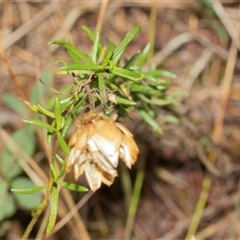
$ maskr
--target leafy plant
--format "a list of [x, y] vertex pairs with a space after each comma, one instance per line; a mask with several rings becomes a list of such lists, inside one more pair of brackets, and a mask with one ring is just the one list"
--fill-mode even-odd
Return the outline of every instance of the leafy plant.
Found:
[[[93, 33], [88, 27], [83, 27], [84, 31], [94, 44], [90, 55], [85, 54], [75, 47], [68, 39], [60, 40], [55, 40], [49, 43], [63, 46], [67, 51], [71, 60], [70, 64], [62, 61], [63, 64], [56, 74], [65, 75], [71, 75], [74, 80], [73, 85], [69, 87], [69, 92], [62, 94], [60, 92], [54, 101], [54, 111], [39, 104], [39, 99], [34, 99], [34, 104], [26, 101], [24, 101], [36, 114], [47, 116], [50, 122], [46, 122], [38, 117], [23, 120], [27, 123], [39, 126], [46, 130], [48, 142], [52, 144], [52, 156], [50, 164], [49, 179], [48, 184], [41, 186], [24, 188], [20, 188], [13, 183], [12, 192], [20, 194], [28, 194], [37, 192], [46, 189], [47, 191], [42, 203], [32, 211], [33, 219], [25, 233], [23, 239], [27, 238], [34, 224], [50, 200], [51, 210], [46, 231], [47, 235], [50, 234], [55, 224], [58, 211], [58, 187], [64, 187], [72, 190], [84, 192], [88, 190], [85, 187], [72, 183], [61, 181], [66, 172], [66, 163], [57, 155], [57, 146], [59, 145], [63, 152], [68, 155], [70, 151], [68, 146], [64, 138], [73, 120], [83, 112], [88, 112], [97, 108], [102, 109], [104, 115], [108, 117], [117, 109], [119, 115], [125, 118], [129, 118], [129, 113], [131, 109], [135, 109], [143, 120], [152, 127], [153, 130], [161, 134], [164, 132], [155, 120], [156, 107], [163, 106], [170, 104], [178, 104], [176, 98], [179, 93], [166, 94], [165, 90], [170, 85], [170, 81], [165, 79], [174, 78], [175, 75], [167, 71], [153, 68], [147, 71], [142, 70], [150, 49], [149, 43], [143, 50], [136, 53], [129, 59], [124, 62], [121, 59], [123, 53], [126, 48], [140, 30], [140, 26], [136, 26], [132, 31], [127, 34], [118, 46], [115, 46], [111, 39], [106, 47], [100, 42], [98, 33]], [[168, 116], [168, 121], [173, 122], [177, 121], [175, 117]], [[58, 162], [62, 166], [59, 172], [55, 169]]]

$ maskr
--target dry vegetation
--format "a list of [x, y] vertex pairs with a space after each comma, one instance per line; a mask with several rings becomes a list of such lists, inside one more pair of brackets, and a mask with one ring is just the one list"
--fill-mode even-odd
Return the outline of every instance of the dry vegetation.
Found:
[[[239, 4], [235, 1], [222, 2], [214, 1], [209, 5], [199, 2], [131, 1], [90, 2], [85, 1], [63, 2], [24, 2], [0, 3], [1, 60], [0, 69], [1, 88], [0, 94], [11, 93], [17, 96], [30, 95], [33, 84], [39, 79], [45, 69], [50, 69], [53, 73], [56, 69], [56, 60], [66, 58], [65, 51], [57, 46], [48, 46], [47, 43], [54, 39], [69, 38], [76, 46], [85, 51], [89, 51], [90, 43], [81, 28], [84, 24], [92, 29], [101, 28], [101, 39], [105, 41], [110, 38], [116, 43], [120, 42], [124, 35], [138, 24], [142, 25], [141, 31], [127, 49], [126, 57], [143, 48], [153, 36], [155, 40], [154, 53], [146, 68], [152, 64], [175, 73], [177, 77], [172, 83], [169, 92], [177, 89], [189, 91], [189, 96], [184, 99], [179, 106], [169, 107], [159, 110], [158, 120], [164, 131], [163, 137], [153, 132], [137, 119], [134, 123], [127, 123], [139, 145], [142, 157], [146, 161], [144, 182], [132, 231], [132, 239], [183, 239], [187, 233], [194, 233], [196, 239], [240, 239], [239, 198], [238, 186], [240, 167], [240, 82], [239, 78], [240, 62], [238, 51], [240, 47], [239, 42]], [[58, 222], [67, 220], [63, 226], [58, 225], [51, 239], [85, 239], [89, 238], [108, 239], [122, 239], [125, 231], [128, 212], [124, 191], [119, 177], [111, 188], [105, 187], [95, 193], [69, 195], [63, 191], [60, 207]], [[8, 134], [24, 126], [21, 117], [0, 100], [0, 151], [8, 141]], [[20, 209], [11, 219], [4, 239], [19, 239], [31, 218], [30, 212]], [[47, 174], [48, 162], [43, 156], [49, 154], [49, 148], [44, 137], [38, 132], [38, 144], [33, 160], [38, 162]], [[60, 89], [74, 81], [69, 77], [58, 77], [54, 78], [54, 88]], [[169, 113], [174, 113], [180, 120], [179, 124], [163, 123], [162, 118]], [[47, 221], [43, 216], [35, 228], [32, 236], [42, 236], [41, 222]], [[80, 214], [65, 219], [66, 214], [74, 208], [75, 202]], [[138, 163], [131, 172], [131, 176], [134, 181], [138, 168]], [[196, 211], [197, 202], [200, 210]], [[201, 217], [198, 225], [199, 212]], [[44, 175], [39, 177], [44, 181]], [[28, 139], [23, 140], [28, 144]]]

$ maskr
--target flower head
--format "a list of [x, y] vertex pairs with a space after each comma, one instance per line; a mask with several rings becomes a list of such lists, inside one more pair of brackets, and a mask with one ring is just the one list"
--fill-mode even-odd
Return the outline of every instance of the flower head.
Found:
[[136, 162], [139, 150], [134, 140], [131, 132], [123, 125], [109, 118], [104, 117], [94, 111], [90, 111], [78, 119], [77, 126], [78, 128], [71, 138], [69, 144], [71, 151], [67, 163], [67, 171], [70, 171], [73, 166], [74, 170], [74, 176], [76, 180], [85, 172], [85, 174], [91, 190], [95, 191], [101, 186], [102, 182], [109, 186], [113, 183], [114, 179], [117, 175], [116, 167], [118, 166], [118, 160], [120, 159], [124, 161], [129, 169]]

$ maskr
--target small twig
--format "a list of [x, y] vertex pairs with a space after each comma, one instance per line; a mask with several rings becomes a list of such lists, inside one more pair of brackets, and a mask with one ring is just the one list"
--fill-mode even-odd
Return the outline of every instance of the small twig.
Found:
[[[222, 5], [219, 1], [210, 1], [211, 4], [215, 12], [218, 16], [222, 23], [225, 27], [226, 30], [231, 37], [233, 41], [235, 41], [237, 34], [238, 36], [237, 28], [234, 27], [227, 15]], [[240, 46], [239, 42], [237, 43], [236, 43], [239, 50], [240, 50]]]
[[51, 90], [52, 92], [63, 95], [70, 95], [71, 93], [70, 92], [64, 93], [58, 91], [49, 85], [47, 83], [43, 82], [41, 78], [39, 78], [39, 81], [45, 86]]
[[213, 53], [209, 48], [205, 48], [198, 60], [194, 63], [189, 73], [187, 78], [186, 79], [183, 84], [183, 88], [187, 90], [190, 90], [194, 82], [201, 73], [206, 67], [209, 63], [210, 60], [212, 59]]

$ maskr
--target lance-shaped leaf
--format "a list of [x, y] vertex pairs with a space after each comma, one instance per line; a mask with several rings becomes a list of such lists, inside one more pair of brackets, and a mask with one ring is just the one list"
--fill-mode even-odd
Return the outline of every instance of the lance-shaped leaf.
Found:
[[134, 63], [138, 57], [140, 53], [140, 51], [139, 51], [133, 55], [125, 64], [123, 68], [125, 69], [129, 69]]
[[32, 109], [36, 109], [37, 112], [45, 115], [46, 116], [53, 118], [55, 118], [55, 114], [53, 112], [49, 111], [44, 108], [39, 104], [35, 104], [37, 105], [32, 105]]
[[120, 59], [121, 55], [125, 49], [128, 44], [129, 44], [139, 31], [141, 27], [139, 24], [138, 26], [137, 26], [130, 32], [126, 35], [122, 41], [116, 48], [114, 51], [112, 58], [112, 62], [113, 61], [115, 65], [116, 63], [119, 59]]
[[64, 70], [71, 71], [76, 70], [89, 72], [99, 70], [103, 69], [102, 68], [102, 66], [92, 64], [88, 65], [80, 64], [68, 64], [70, 65], [66, 65], [60, 68], [59, 72], [60, 70], [60, 72]]
[[[93, 33], [88, 27], [84, 26], [82, 26], [82, 28], [92, 42], [95, 42], [96, 34]], [[99, 42], [98, 46], [98, 50], [101, 51], [103, 47], [103, 45]]]
[[57, 136], [59, 144], [62, 150], [67, 154], [71, 153], [70, 152], [67, 144], [60, 133], [58, 132], [57, 131]]
[[67, 40], [64, 41], [60, 40], [55, 40], [53, 41], [52, 41], [48, 44], [56, 44], [60, 45], [64, 47], [68, 50], [73, 54], [84, 61], [86, 64], [90, 64], [90, 65], [94, 63], [86, 56], [86, 55], [81, 52]]
[[59, 131], [61, 129], [62, 121], [61, 110], [61, 106], [57, 97], [55, 100], [55, 115], [56, 127], [56, 131]]
[[61, 109], [64, 109], [70, 106], [73, 102], [73, 101], [72, 97], [70, 97], [60, 100]]
[[68, 115], [65, 121], [64, 128], [63, 126], [62, 133], [63, 138], [66, 134], [72, 123], [73, 119], [71, 115]]
[[162, 77], [176, 78], [176, 75], [175, 74], [170, 72], [166, 70], [158, 69], [154, 69], [156, 70], [151, 70], [146, 73], [150, 74], [152, 76], [159, 77], [157, 78]]
[[60, 75], [65, 75], [74, 74], [75, 76], [88, 75], [93, 75], [94, 73], [94, 71], [86, 70], [59, 70], [56, 72], [54, 73]]
[[92, 61], [95, 65], [97, 62], [97, 56], [99, 41], [99, 32], [97, 32], [96, 35], [94, 42], [92, 54]]
[[98, 73], [100, 74], [97, 74], [98, 78], [98, 85], [100, 89], [99, 93], [102, 101], [105, 103], [106, 103], [106, 96], [105, 92], [106, 88], [103, 77], [102, 73]]
[[158, 124], [145, 110], [139, 109], [138, 111], [140, 116], [141, 116], [143, 120], [149, 124], [152, 128], [152, 129], [162, 135], [163, 134], [163, 130], [162, 129]]
[[138, 64], [137, 65], [141, 68], [144, 64], [146, 61], [151, 45], [152, 44], [148, 43], [141, 52], [139, 56], [138, 61], [137, 60]]
[[57, 172], [55, 168], [52, 164], [50, 164], [50, 168], [53, 178], [55, 182], [58, 180], [58, 176]]
[[151, 104], [161, 106], [167, 105], [171, 103], [170, 100], [164, 99], [154, 98], [150, 99], [145, 96], [144, 94], [138, 93], [137, 95], [139, 98], [140, 99], [145, 102]]
[[53, 184], [51, 191], [51, 206], [50, 215], [48, 221], [47, 227], [46, 230], [46, 234], [49, 235], [52, 231], [55, 225], [58, 211], [58, 200], [59, 196], [57, 186], [56, 184]]
[[104, 61], [102, 65], [103, 68], [105, 68], [109, 62], [109, 61], [112, 56], [114, 49], [114, 44], [112, 40], [109, 40], [108, 49], [108, 50], [105, 56], [104, 57]]
[[115, 98], [118, 104], [126, 105], [133, 106], [137, 105], [137, 103], [128, 99], [120, 97], [116, 95], [115, 94]]
[[154, 89], [151, 87], [151, 86], [139, 84], [137, 83], [132, 83], [130, 86], [130, 91], [132, 92], [147, 93], [152, 90]]
[[66, 163], [60, 156], [56, 154], [57, 155], [55, 155], [57, 160], [62, 166], [62, 167], [58, 176], [58, 180], [59, 179], [65, 175], [66, 171]]
[[55, 130], [54, 127], [46, 123], [41, 121], [42, 120], [34, 119], [23, 119], [24, 122], [37, 125], [47, 129], [48, 131], [53, 132]]
[[65, 182], [61, 181], [58, 181], [58, 184], [61, 186], [73, 191], [81, 192], [85, 192], [89, 191], [88, 188], [87, 188], [83, 186], [72, 183]]
[[110, 72], [126, 79], [128, 79], [134, 81], [138, 81], [142, 79], [144, 75], [144, 74], [140, 72], [132, 71], [122, 68], [114, 66], [113, 66], [111, 70], [110, 68]]
[[39, 186], [31, 188], [27, 188], [19, 189], [12, 188], [11, 191], [18, 194], [30, 194], [38, 192], [43, 190], [47, 188], [48, 185], [47, 184], [45, 185]]
[[[69, 55], [74, 63], [78, 64], [82, 63], [81, 62], [78, 56], [73, 52], [68, 49], [67, 50]], [[67, 39], [65, 38], [64, 40], [69, 43], [71, 44], [71, 42]]]
[[143, 78], [148, 80], [149, 81], [150, 81], [155, 84], [155, 85], [159, 87], [160, 86], [165, 87], [169, 86], [171, 82], [166, 80], [158, 79], [160, 78], [152, 75], [148, 72], [146, 73], [144, 73], [144, 77]]

